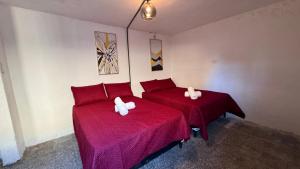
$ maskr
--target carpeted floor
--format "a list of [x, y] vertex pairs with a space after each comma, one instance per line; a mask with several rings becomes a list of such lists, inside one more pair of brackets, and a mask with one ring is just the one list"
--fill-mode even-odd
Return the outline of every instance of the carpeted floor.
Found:
[[[183, 145], [182, 150], [177, 146], [173, 148], [141, 167], [141, 169], [192, 169], [281, 169], [300, 169], [300, 137], [291, 134], [259, 126], [250, 122], [238, 121], [231, 119], [220, 119], [209, 126], [210, 146], [207, 146], [201, 137], [193, 138]], [[62, 169], [66, 168], [71, 169], [78, 169], [82, 168], [77, 145], [74, 135], [70, 135], [32, 147], [28, 148], [25, 153], [24, 158], [15, 164], [4, 168], [6, 169]]]

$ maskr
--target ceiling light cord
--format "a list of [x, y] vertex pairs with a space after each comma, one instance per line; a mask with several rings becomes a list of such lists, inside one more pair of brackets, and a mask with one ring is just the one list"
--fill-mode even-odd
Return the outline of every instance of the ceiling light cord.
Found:
[[132, 86], [132, 82], [131, 67], [130, 56], [129, 39], [129, 29], [139, 12], [141, 12], [142, 16], [143, 19], [147, 21], [152, 20], [156, 15], [156, 10], [154, 6], [150, 4], [150, 0], [143, 0], [143, 1], [136, 12], [132, 19], [130, 21], [127, 27], [126, 28], [127, 43], [127, 47], [128, 65], [129, 81], [131, 86]]

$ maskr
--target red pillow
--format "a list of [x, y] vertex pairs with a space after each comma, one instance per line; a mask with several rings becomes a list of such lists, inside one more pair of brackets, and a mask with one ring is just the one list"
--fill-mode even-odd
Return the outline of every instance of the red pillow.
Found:
[[172, 80], [171, 78], [167, 78], [169, 79], [165, 79], [157, 80], [158, 85], [160, 88], [161, 89], [175, 88], [176, 86], [176, 85]]
[[104, 84], [105, 86], [106, 91], [109, 99], [114, 99], [116, 97], [129, 96], [133, 96], [132, 89], [131, 91], [130, 83], [128, 82], [124, 83], [120, 83], [108, 84]]
[[105, 100], [107, 100], [107, 97], [105, 93], [103, 83], [100, 83], [102, 84], [88, 86], [76, 87], [72, 86], [71, 88], [75, 102], [75, 106], [79, 106], [95, 102]]
[[160, 88], [159, 84], [158, 84], [156, 79], [154, 80], [153, 80], [141, 82], [140, 83], [143, 88], [145, 92], [151, 92], [157, 90], [161, 89]]

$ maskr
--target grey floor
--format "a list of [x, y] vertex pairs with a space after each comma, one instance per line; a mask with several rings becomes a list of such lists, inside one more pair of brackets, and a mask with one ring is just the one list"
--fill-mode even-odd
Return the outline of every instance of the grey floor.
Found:
[[[183, 145], [182, 149], [175, 147], [146, 164], [140, 169], [174, 169], [228, 169], [300, 169], [300, 137], [291, 134], [259, 126], [250, 122], [238, 121], [231, 119], [220, 119], [209, 126], [210, 145], [208, 147], [201, 137], [193, 138]], [[4, 168], [7, 169], [61, 169], [65, 168], [74, 169], [78, 169], [82, 168], [77, 145], [74, 135], [70, 135], [29, 148], [25, 151], [24, 158], [15, 164]]]

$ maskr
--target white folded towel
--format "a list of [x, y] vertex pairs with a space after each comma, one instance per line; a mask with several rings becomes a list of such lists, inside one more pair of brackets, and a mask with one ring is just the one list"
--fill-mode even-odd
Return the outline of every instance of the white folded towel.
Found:
[[126, 105], [126, 106], [128, 110], [134, 109], [136, 106], [134, 102], [129, 102], [124, 104]]
[[[125, 103], [125, 105], [128, 110], [134, 109], [136, 106], [134, 102], [127, 102], [129, 103]], [[119, 111], [116, 105], [115, 106], [115, 112], [119, 112]]]
[[201, 91], [195, 91], [193, 87], [188, 87], [188, 92], [187, 90], [184, 94], [185, 97], [189, 97], [193, 100], [195, 100], [199, 98], [197, 97], [201, 97], [202, 94]]
[[195, 94], [199, 97], [203, 96], [202, 95], [201, 91], [195, 91]]
[[115, 105], [115, 107], [117, 107], [118, 112], [119, 110], [120, 115], [124, 116], [128, 114], [128, 110], [125, 103], [122, 101], [120, 97], [116, 97], [114, 101]]
[[188, 93], [191, 99], [194, 100], [198, 98], [193, 87], [188, 87]]

